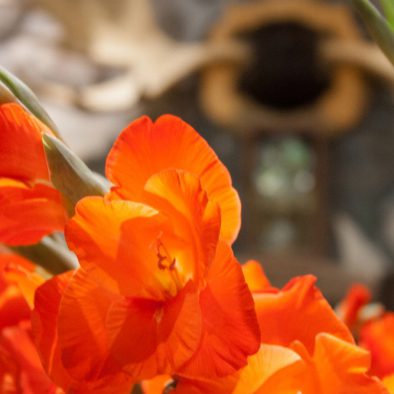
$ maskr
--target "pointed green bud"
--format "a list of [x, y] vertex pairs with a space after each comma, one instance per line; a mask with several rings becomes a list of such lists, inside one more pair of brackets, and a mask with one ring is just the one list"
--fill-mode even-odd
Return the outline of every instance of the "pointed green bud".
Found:
[[377, 8], [368, 0], [352, 0], [353, 3], [358, 10], [366, 24], [370, 32], [374, 39], [391, 62], [394, 66], [394, 33], [389, 24], [381, 14]]
[[70, 213], [73, 213], [76, 203], [82, 198], [86, 196], [98, 195], [103, 196], [109, 189], [109, 185], [99, 176], [91, 171], [82, 160], [77, 157], [65, 144], [55, 137], [48, 134], [43, 134], [43, 143], [53, 185], [63, 196], [66, 201], [70, 206]]
[[[38, 99], [28, 86], [15, 76], [11, 73], [2, 67], [0, 67], [0, 81], [9, 91], [14, 96], [35, 116], [45, 124], [52, 130], [54, 134], [58, 135], [57, 127], [48, 114], [40, 104]], [[0, 96], [2, 94], [0, 91]]]
[[56, 275], [69, 270], [75, 269], [78, 265], [78, 263], [75, 257], [68, 249], [64, 241], [63, 242], [59, 242], [51, 236], [46, 236], [38, 243], [33, 245], [9, 247], [11, 250], [28, 259], [52, 274]]

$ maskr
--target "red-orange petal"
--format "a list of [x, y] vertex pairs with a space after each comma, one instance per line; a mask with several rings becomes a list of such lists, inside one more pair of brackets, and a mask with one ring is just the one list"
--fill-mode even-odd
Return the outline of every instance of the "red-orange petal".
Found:
[[63, 231], [66, 220], [67, 219], [60, 195], [55, 189], [47, 185], [39, 184], [30, 187], [21, 182], [15, 181], [10, 179], [0, 178], [0, 242], [10, 245], [21, 245], [32, 244], [40, 241], [42, 237], [56, 231]]
[[246, 365], [248, 356], [257, 352], [260, 344], [260, 335], [254, 309], [253, 299], [244, 279], [240, 265], [233, 255], [230, 247], [225, 242], [219, 242], [215, 258], [209, 269], [206, 279], [207, 285], [200, 295], [200, 302], [203, 321], [203, 333], [199, 348], [192, 360], [179, 372], [180, 375], [190, 377], [206, 377], [210, 378], [223, 376], [233, 373], [242, 367]]
[[[55, 393], [56, 388], [45, 373], [41, 365], [37, 352], [31, 339], [29, 329], [30, 323], [26, 321], [15, 326], [6, 328], [1, 331], [0, 338], [0, 384], [1, 392], [5, 394], [30, 393]], [[7, 384], [11, 384], [15, 390], [7, 391]], [[57, 394], [64, 393], [58, 389]]]
[[259, 262], [255, 260], [250, 260], [242, 265], [242, 270], [245, 277], [246, 282], [251, 292], [255, 292], [262, 291], [271, 287], [270, 281], [265, 274], [263, 268]]
[[[4, 273], [5, 279], [11, 284], [19, 288], [21, 294], [31, 309], [34, 307], [34, 298], [36, 289], [42, 284], [43, 284], [45, 280], [42, 276], [35, 272], [35, 266], [27, 260], [17, 255], [10, 255], [4, 269]], [[1, 258], [0, 260], [0, 267], [1, 265]]]
[[318, 386], [322, 394], [352, 393], [363, 394], [389, 394], [382, 383], [377, 379], [367, 375], [370, 364], [370, 354], [363, 349], [329, 334], [322, 333], [317, 336], [315, 349], [313, 357], [315, 373], [319, 383], [315, 390], [306, 394], [314, 394]]
[[371, 352], [372, 362], [371, 372], [381, 377], [394, 373], [394, 313], [390, 312], [385, 314], [380, 318], [367, 323], [361, 328], [359, 341], [360, 345]]
[[107, 159], [106, 172], [108, 179], [114, 184], [113, 195], [118, 197], [135, 201], [140, 201], [146, 181], [155, 173], [168, 169], [178, 169], [188, 171], [201, 180], [201, 185], [208, 195], [208, 199], [215, 201], [220, 206], [222, 217], [221, 237], [229, 242], [233, 242], [238, 234], [240, 226], [240, 203], [238, 195], [231, 185], [231, 178], [227, 170], [207, 143], [191, 126], [175, 116], [167, 115], [161, 117], [154, 123], [147, 117], [141, 117], [129, 125], [120, 135], [114, 145]]
[[12, 178], [17, 180], [26, 181], [39, 179], [48, 180], [49, 174], [47, 166], [41, 138], [43, 132], [50, 132], [47, 127], [16, 103], [7, 103], [0, 106], [0, 128], [1, 132], [0, 145], [0, 177]]
[[[44, 367], [47, 373], [55, 383], [62, 387], [68, 392], [79, 394], [110, 394], [114, 392], [130, 392], [132, 384], [132, 379], [119, 370], [113, 373], [109, 370], [100, 377], [96, 379], [88, 374], [86, 369], [75, 373], [75, 365], [69, 365], [70, 354], [64, 351], [64, 347], [69, 344], [68, 340], [74, 335], [74, 340], [79, 342], [81, 358], [78, 358], [76, 364], [85, 366], [84, 352], [102, 329], [100, 325], [100, 315], [107, 292], [103, 291], [97, 291], [92, 294], [92, 281], [82, 282], [86, 275], [82, 270], [76, 274], [70, 272], [57, 276], [43, 284], [37, 291], [32, 320], [36, 345]], [[83, 308], [86, 298], [94, 296], [96, 304], [91, 307], [89, 316], [97, 325], [93, 331], [86, 333], [86, 325], [90, 323], [83, 314], [87, 310]], [[101, 361], [98, 352], [89, 354], [90, 357], [98, 357], [97, 364]], [[75, 292], [80, 298], [73, 299], [72, 296]], [[102, 343], [94, 347], [95, 352], [99, 346], [106, 346]], [[66, 333], [64, 342], [64, 332], [69, 328], [71, 333]], [[81, 337], [76, 337], [76, 331], [81, 333]], [[74, 379], [76, 374], [80, 379]]]
[[283, 394], [303, 393], [304, 394], [351, 394], [355, 393], [360, 394], [389, 394], [381, 381], [367, 374], [370, 362], [370, 355], [364, 350], [353, 344], [326, 333], [321, 333], [316, 336], [316, 342], [313, 355], [309, 354], [307, 350], [301, 342], [293, 342], [292, 347], [303, 359], [303, 364], [299, 364], [301, 368], [292, 368], [283, 376], [278, 375], [285, 384], [286, 391], [283, 389], [281, 384], [274, 379], [273, 383], [279, 383], [279, 386], [270, 386], [268, 391], [261, 392], [261, 394], [268, 392], [277, 392], [273, 389], [279, 388], [278, 393]]
[[353, 328], [357, 322], [359, 313], [362, 307], [366, 305], [371, 300], [372, 296], [370, 291], [365, 285], [361, 284], [354, 284], [349, 290], [344, 298], [338, 307], [338, 311], [341, 318], [349, 328]]
[[46, 282], [37, 289], [35, 297], [35, 308], [32, 313], [32, 324], [34, 341], [43, 366], [46, 372], [56, 384], [62, 387], [71, 387], [72, 379], [64, 368], [61, 360], [58, 340], [57, 327], [59, 307], [63, 293], [69, 282], [74, 272], [70, 271], [61, 275], [56, 276]]
[[112, 349], [115, 358], [123, 368], [135, 379], [148, 379], [160, 374], [173, 374], [187, 361], [192, 357], [198, 346], [201, 335], [201, 320], [198, 293], [191, 282], [174, 297], [165, 302], [158, 302], [145, 299], [130, 298], [113, 306], [108, 316], [108, 331], [113, 338]]
[[10, 269], [24, 270], [27, 275], [33, 274], [34, 266], [27, 260], [15, 254], [9, 253], [0, 254], [0, 329], [16, 325], [21, 321], [30, 319], [30, 309], [28, 303], [31, 299], [33, 295], [32, 293], [35, 289], [35, 286], [30, 286], [29, 280], [25, 279], [23, 273], [21, 278], [17, 278], [14, 274], [10, 275]]
[[[290, 349], [273, 345], [261, 345], [259, 351], [248, 358], [248, 364], [243, 368], [233, 374], [227, 376], [222, 378], [200, 380], [194, 379], [178, 378], [173, 394], [265, 394], [270, 393], [287, 394], [287, 391], [282, 391], [285, 387], [284, 382], [289, 374], [294, 375], [294, 372], [290, 368], [301, 362], [301, 358], [297, 353]], [[143, 383], [143, 390], [144, 394], [162, 394], [167, 384], [171, 383], [171, 378], [168, 376], [161, 376]], [[289, 391], [289, 394], [295, 394], [295, 391]]]
[[311, 354], [313, 351], [316, 335], [322, 332], [330, 333], [349, 342], [354, 342], [349, 330], [339, 319], [321, 293], [315, 286], [316, 278], [310, 274], [306, 276], [297, 277], [290, 281], [282, 290], [275, 292], [261, 292], [253, 294], [256, 307], [256, 312], [260, 326], [262, 342], [285, 346], [289, 346], [292, 342], [297, 340], [303, 343]]
[[86, 267], [96, 266], [103, 270], [112, 280], [112, 284], [107, 278], [105, 286], [119, 289], [122, 294], [132, 296], [146, 296], [150, 298], [164, 298], [163, 291], [160, 280], [166, 274], [164, 270], [159, 272], [157, 265], [157, 252], [154, 247], [156, 240], [166, 227], [165, 219], [155, 210], [146, 205], [123, 200], [107, 201], [100, 197], [86, 197], [77, 204], [75, 216], [68, 222], [65, 233], [68, 245], [77, 255], [81, 266]]
[[184, 171], [176, 170], [167, 170], [156, 174], [149, 178], [145, 185], [144, 202], [152, 206], [166, 216], [177, 239], [183, 241], [180, 248], [173, 252], [177, 260], [185, 271], [189, 271], [193, 273], [190, 277], [196, 279], [201, 277], [214, 257], [219, 236], [221, 221], [220, 213], [218, 205], [208, 200], [207, 195], [202, 189], [199, 180], [193, 175]]

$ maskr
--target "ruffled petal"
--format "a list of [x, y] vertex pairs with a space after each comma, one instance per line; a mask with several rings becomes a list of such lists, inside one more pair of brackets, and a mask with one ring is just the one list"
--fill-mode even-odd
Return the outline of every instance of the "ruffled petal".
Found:
[[10, 254], [8, 255], [0, 255], [0, 267], [2, 266], [2, 262], [4, 262], [4, 279], [11, 285], [16, 286], [19, 290], [25, 301], [32, 311], [34, 305], [34, 300], [35, 292], [40, 285], [44, 283], [45, 279], [37, 273], [35, 271], [35, 267], [31, 262], [16, 254]]
[[113, 339], [111, 351], [118, 362], [134, 379], [148, 379], [160, 374], [173, 374], [187, 361], [192, 357], [196, 350], [201, 336], [201, 323], [198, 294], [191, 282], [179, 292], [176, 297], [163, 303], [142, 299], [127, 299], [113, 306], [108, 316], [108, 330]]
[[319, 385], [315, 387], [315, 390], [307, 394], [315, 393], [319, 389], [322, 394], [352, 393], [363, 394], [388, 394], [387, 390], [384, 386], [382, 382], [377, 379], [367, 375], [370, 365], [370, 353], [361, 348], [338, 338], [332, 335], [323, 333], [317, 336], [315, 349], [313, 357], [315, 379], [319, 380]]
[[303, 343], [311, 354], [313, 351], [316, 335], [322, 332], [330, 333], [349, 342], [354, 342], [349, 330], [339, 319], [321, 293], [315, 286], [316, 278], [310, 275], [295, 278], [291, 281], [280, 291], [275, 292], [271, 291], [256, 293], [253, 294], [256, 307], [256, 312], [260, 326], [262, 342], [285, 346], [289, 346], [292, 342], [297, 340]]
[[359, 342], [361, 346], [371, 352], [372, 360], [372, 365], [371, 372], [381, 377], [394, 373], [394, 312], [385, 313], [381, 318], [366, 323], [361, 329]]
[[260, 344], [260, 336], [252, 298], [243, 276], [241, 266], [234, 257], [230, 248], [225, 242], [219, 242], [214, 262], [210, 267], [206, 278], [207, 284], [205, 289], [201, 292], [200, 299], [201, 311], [203, 319], [203, 333], [199, 348], [192, 360], [179, 372], [180, 375], [190, 377], [217, 377], [230, 374], [246, 365], [248, 356], [257, 352]]
[[205, 269], [214, 258], [221, 225], [220, 211], [216, 203], [209, 201], [206, 194], [202, 189], [199, 181], [192, 173], [176, 170], [167, 170], [156, 174], [149, 178], [145, 186], [144, 202], [152, 206], [167, 217], [177, 238], [183, 241], [180, 248], [174, 253], [178, 262], [184, 270], [194, 272], [188, 279], [196, 279], [205, 273]]
[[64, 291], [73, 275], [72, 271], [56, 276], [46, 282], [37, 289], [35, 297], [35, 308], [32, 313], [32, 321], [33, 335], [38, 353], [40, 357], [42, 364], [46, 372], [56, 384], [62, 387], [70, 387], [72, 383], [72, 379], [64, 368], [60, 356], [60, 352], [58, 340], [57, 329], [58, 314], [60, 302]]
[[[2, 329], [0, 337], [0, 353], [1, 357], [0, 380], [1, 393], [48, 393], [55, 392], [56, 388], [45, 373], [42, 367], [36, 350], [30, 336], [29, 329], [29, 322], [22, 322], [18, 325]], [[12, 386], [10, 391], [7, 391], [7, 384]], [[64, 391], [56, 391], [60, 394]]]
[[49, 180], [49, 174], [41, 138], [43, 132], [50, 132], [46, 126], [27, 112], [19, 105], [15, 103], [0, 104], [0, 131], [1, 135], [0, 142], [0, 177], [14, 178], [18, 180], [25, 181], [40, 179]]
[[108, 275], [105, 286], [118, 289], [122, 294], [130, 296], [145, 296], [149, 298], [161, 298], [166, 297], [161, 283], [166, 282], [167, 272], [158, 270], [156, 242], [168, 227], [164, 218], [155, 210], [143, 204], [120, 200], [108, 201], [100, 197], [86, 197], [77, 204], [75, 216], [68, 222], [65, 233], [68, 245], [77, 255], [81, 266], [86, 267], [97, 266]]
[[166, 115], [161, 117], [154, 123], [147, 117], [142, 117], [133, 122], [121, 133], [107, 158], [106, 172], [108, 179], [116, 185], [112, 192], [116, 197], [136, 201], [140, 201], [146, 181], [155, 173], [171, 168], [184, 170], [191, 173], [201, 180], [202, 187], [207, 193], [209, 199], [215, 201], [220, 206], [222, 217], [221, 237], [229, 242], [233, 242], [238, 234], [240, 226], [240, 202], [237, 192], [232, 188], [230, 174], [207, 143], [192, 127], [175, 116]]
[[251, 292], [255, 292], [262, 291], [271, 287], [270, 281], [265, 274], [263, 269], [261, 265], [258, 261], [254, 260], [250, 260], [242, 265], [242, 270], [247, 284]]
[[56, 190], [49, 186], [41, 184], [37, 184], [31, 187], [27, 186], [26, 184], [9, 179], [2, 178], [0, 181], [0, 242], [10, 245], [21, 245], [32, 244], [40, 241], [42, 237], [56, 231], [63, 231], [65, 223], [67, 219], [60, 195]]
[[[69, 392], [80, 394], [110, 394], [116, 392], [130, 392], [132, 384], [132, 379], [114, 365], [107, 362], [103, 372], [97, 369], [103, 367], [103, 358], [107, 357], [108, 344], [103, 326], [106, 314], [105, 308], [110, 304], [107, 292], [95, 285], [84, 270], [79, 270], [76, 274], [69, 272], [55, 277], [44, 284], [37, 291], [32, 321], [36, 345], [45, 370], [55, 383]], [[86, 353], [92, 347], [92, 353]], [[80, 347], [74, 349], [73, 344]], [[89, 303], [94, 296], [94, 302]]]

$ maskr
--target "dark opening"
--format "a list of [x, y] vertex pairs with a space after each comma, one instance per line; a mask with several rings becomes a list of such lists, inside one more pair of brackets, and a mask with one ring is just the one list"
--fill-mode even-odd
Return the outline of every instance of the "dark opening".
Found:
[[273, 108], [286, 110], [295, 109], [312, 103], [329, 87], [330, 81], [329, 69], [319, 60], [318, 49], [319, 33], [296, 22], [271, 23], [242, 36], [251, 43], [254, 55], [241, 74], [239, 81], [239, 89], [246, 94], [261, 104]]

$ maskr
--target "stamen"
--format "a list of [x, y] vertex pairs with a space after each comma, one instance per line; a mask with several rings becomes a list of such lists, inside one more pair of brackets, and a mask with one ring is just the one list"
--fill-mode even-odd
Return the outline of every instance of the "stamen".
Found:
[[168, 269], [173, 270], [175, 267], [176, 259], [171, 257], [168, 251], [164, 245], [159, 239], [157, 242], [157, 251], [158, 265], [159, 269]]
[[156, 245], [157, 249], [156, 253], [158, 260], [157, 264], [160, 270], [167, 270], [168, 274], [172, 281], [175, 285], [175, 287], [178, 291], [182, 289], [183, 285], [182, 286], [182, 281], [176, 268], [176, 258], [173, 258], [163, 243], [159, 238]]

